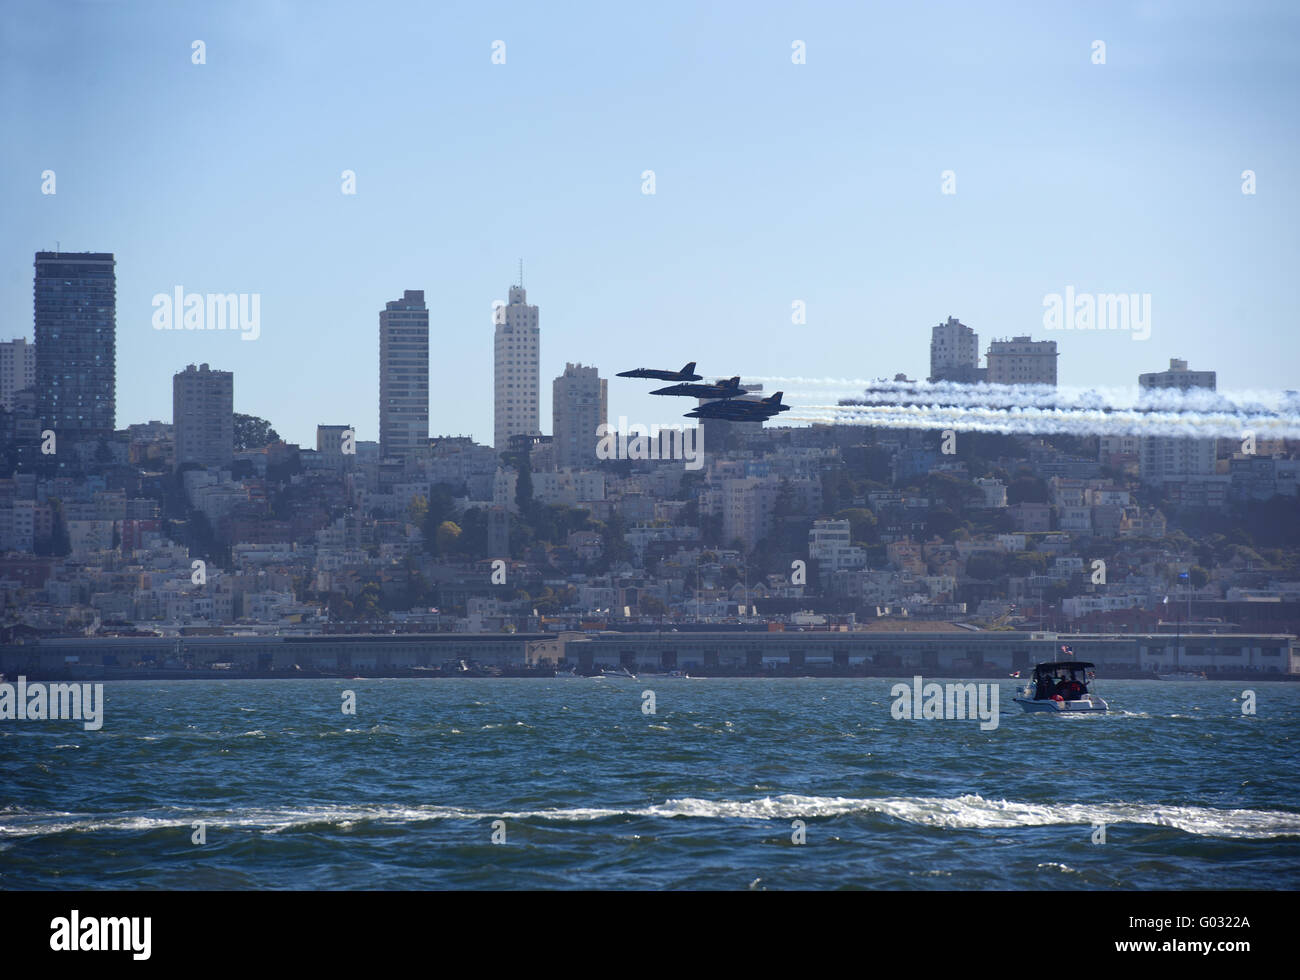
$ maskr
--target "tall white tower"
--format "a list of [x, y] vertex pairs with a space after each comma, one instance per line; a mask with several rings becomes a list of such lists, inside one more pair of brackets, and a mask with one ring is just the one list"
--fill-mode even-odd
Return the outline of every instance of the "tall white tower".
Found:
[[520, 284], [509, 288], [509, 303], [497, 308], [494, 344], [494, 447], [498, 452], [507, 450], [510, 437], [516, 435], [536, 436], [541, 434], [539, 426], [539, 356], [540, 346], [537, 305], [527, 306], [521, 268]]

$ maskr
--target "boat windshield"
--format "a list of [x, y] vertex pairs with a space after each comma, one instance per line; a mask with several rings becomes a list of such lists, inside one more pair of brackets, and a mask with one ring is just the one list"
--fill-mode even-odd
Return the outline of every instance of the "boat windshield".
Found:
[[1042, 665], [1035, 670], [1035, 697], [1039, 699], [1049, 699], [1058, 694], [1069, 700], [1088, 691], [1092, 672], [1082, 665], [1063, 665]]

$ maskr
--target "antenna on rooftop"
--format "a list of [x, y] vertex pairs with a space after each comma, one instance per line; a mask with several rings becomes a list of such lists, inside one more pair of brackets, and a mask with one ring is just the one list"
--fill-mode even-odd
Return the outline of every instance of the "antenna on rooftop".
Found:
[[523, 261], [520, 257], [519, 264], [519, 284], [520, 288], [523, 288]]

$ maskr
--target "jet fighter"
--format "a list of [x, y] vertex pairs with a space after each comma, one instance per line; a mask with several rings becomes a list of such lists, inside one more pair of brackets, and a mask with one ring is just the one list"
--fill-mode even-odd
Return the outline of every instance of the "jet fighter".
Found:
[[703, 419], [718, 419], [735, 422], [764, 422], [791, 408], [781, 403], [783, 392], [777, 392], [772, 396], [759, 400], [737, 399], [706, 402], [684, 416], [688, 418]]
[[688, 362], [680, 371], [640, 368], [618, 373], [616, 377], [639, 378], [683, 382], [689, 382], [702, 380], [702, 376], [695, 373], [696, 362]]
[[684, 383], [670, 386], [652, 391], [653, 395], [685, 396], [698, 398], [715, 399], [733, 398], [744, 393], [740, 385], [740, 377], [736, 376], [726, 380], [720, 380], [713, 384], [700, 384]]

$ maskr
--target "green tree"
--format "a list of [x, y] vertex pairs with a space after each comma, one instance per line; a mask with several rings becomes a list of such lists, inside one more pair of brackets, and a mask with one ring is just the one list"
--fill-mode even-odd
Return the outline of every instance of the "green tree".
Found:
[[851, 543], [859, 543], [870, 542], [874, 540], [874, 532], [877, 522], [874, 513], [866, 508], [849, 508], [839, 511], [834, 515], [837, 519], [850, 521]]
[[1047, 484], [1042, 479], [1027, 472], [1022, 471], [1007, 487], [1007, 501], [1009, 505], [1025, 502], [1030, 503], [1049, 503], [1049, 494]]
[[279, 441], [279, 436], [268, 421], [258, 417], [234, 412], [234, 448], [235, 452], [261, 448], [271, 443]]

